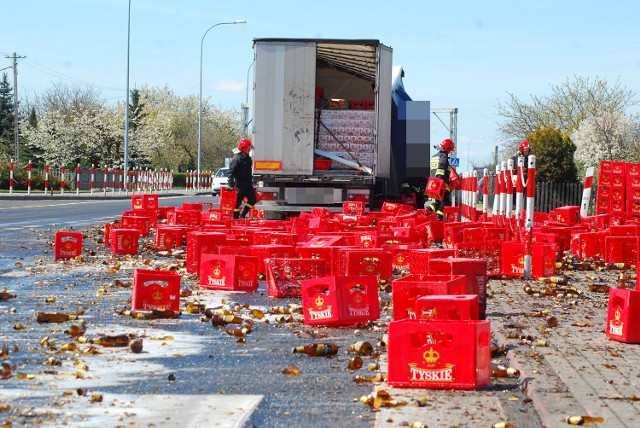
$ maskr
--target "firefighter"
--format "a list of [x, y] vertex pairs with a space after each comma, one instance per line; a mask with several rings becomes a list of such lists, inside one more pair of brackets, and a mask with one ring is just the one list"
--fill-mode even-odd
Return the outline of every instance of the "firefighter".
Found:
[[[430, 199], [428, 202], [427, 209], [428, 209], [436, 214], [436, 218], [439, 222], [444, 219], [444, 206], [451, 206], [451, 193], [449, 187], [450, 166], [449, 161], [449, 154], [455, 150], [455, 143], [450, 139], [445, 139], [439, 144], [440, 150], [430, 159], [430, 176], [442, 179], [446, 186], [446, 190], [443, 200], [438, 200]], [[434, 148], [438, 148], [438, 146], [434, 146]]]
[[[253, 186], [252, 159], [249, 154], [251, 149], [254, 147], [251, 141], [247, 139], [243, 139], [238, 142], [237, 152], [233, 157], [229, 166], [229, 173], [227, 189], [231, 190], [235, 187], [237, 192], [233, 215], [233, 219], [245, 218], [256, 202], [256, 194]], [[242, 203], [245, 198], [248, 198], [241, 213], [240, 210]]]

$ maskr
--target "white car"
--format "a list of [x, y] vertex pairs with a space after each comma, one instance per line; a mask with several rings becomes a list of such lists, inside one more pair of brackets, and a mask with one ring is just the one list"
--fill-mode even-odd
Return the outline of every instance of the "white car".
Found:
[[228, 182], [229, 168], [224, 167], [218, 170], [213, 178], [212, 185], [212, 195], [215, 196], [220, 194], [221, 188], [226, 187]]

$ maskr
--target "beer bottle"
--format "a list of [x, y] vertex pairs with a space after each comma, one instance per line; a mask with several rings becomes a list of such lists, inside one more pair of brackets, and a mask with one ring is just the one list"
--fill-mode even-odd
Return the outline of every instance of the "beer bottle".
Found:
[[17, 296], [17, 295], [7, 292], [6, 289], [4, 290], [0, 290], [0, 301], [6, 301], [10, 299], [18, 297]]
[[519, 376], [520, 374], [519, 370], [516, 369], [511, 367], [505, 368], [501, 367], [497, 367], [495, 368], [491, 368], [491, 375], [495, 377], [501, 378], [514, 377]]
[[628, 277], [626, 273], [623, 272], [622, 274], [621, 272], [618, 278], [618, 288], [625, 289], [627, 288], [627, 281]]
[[331, 356], [337, 354], [338, 346], [334, 344], [330, 343], [316, 343], [310, 345], [293, 347], [292, 350], [293, 353], [305, 353], [311, 356]]
[[136, 338], [135, 338], [130, 341], [128, 345], [131, 352], [136, 353], [141, 353], [143, 349], [143, 344], [142, 339]]
[[353, 356], [355, 357], [350, 358], [347, 369], [352, 370], [357, 370], [361, 368], [363, 364], [363, 362], [362, 358], [358, 356]]
[[238, 337], [242, 337], [250, 332], [251, 331], [247, 328], [242, 326], [242, 325], [237, 324], [235, 325], [227, 325], [226, 330], [227, 334]]
[[572, 425], [581, 425], [593, 423], [599, 423], [604, 422], [604, 417], [578, 416], [567, 416], [565, 419], [565, 423]]
[[351, 345], [349, 350], [361, 355], [370, 355], [373, 351], [373, 347], [371, 343], [367, 341], [359, 341]]
[[230, 324], [240, 324], [243, 322], [243, 318], [230, 314], [228, 315], [212, 314], [211, 318], [211, 322], [213, 326], [222, 326]]
[[69, 314], [54, 312], [37, 312], [37, 323], [60, 323], [71, 320], [77, 320], [79, 315], [73, 314]]
[[94, 344], [98, 344], [105, 347], [125, 347], [129, 345], [130, 337], [126, 334], [122, 334], [118, 335], [105, 335], [90, 339], [82, 339], [78, 338], [78, 342], [86, 342]]
[[0, 365], [0, 379], [6, 379], [11, 377], [13, 372], [16, 371], [16, 365], [10, 360], [4, 360]]

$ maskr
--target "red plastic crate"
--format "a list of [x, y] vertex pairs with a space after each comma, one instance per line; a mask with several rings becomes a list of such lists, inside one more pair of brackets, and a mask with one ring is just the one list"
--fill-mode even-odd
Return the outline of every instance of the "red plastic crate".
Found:
[[455, 244], [455, 252], [456, 258], [481, 259], [487, 261], [487, 274], [491, 276], [499, 276], [502, 274], [501, 265], [502, 257], [501, 259], [502, 241], [498, 240], [486, 240], [484, 241], [479, 241], [460, 243]]
[[479, 314], [480, 319], [485, 319], [486, 311], [487, 276], [489, 261], [485, 259], [473, 259], [456, 257], [454, 258], [437, 258], [429, 260], [429, 270], [430, 274], [439, 275], [465, 275], [467, 282], [467, 288], [464, 294], [478, 294]]
[[609, 339], [621, 342], [630, 343], [640, 343], [640, 291], [636, 290], [615, 288], [610, 288], [609, 293], [609, 298], [608, 313], [606, 327], [606, 335]]
[[126, 254], [133, 255], [138, 254], [139, 246], [139, 238], [140, 234], [137, 229], [121, 228], [112, 229], [110, 235], [110, 249], [113, 254]]
[[457, 222], [461, 221], [461, 214], [460, 207], [456, 206], [445, 206], [444, 209], [444, 221], [447, 222]]
[[59, 231], [55, 233], [54, 244], [54, 260], [56, 261], [60, 259], [69, 259], [78, 257], [82, 255], [83, 245], [83, 237], [81, 232], [65, 231]]
[[[531, 264], [531, 278], [549, 277], [555, 275], [556, 271], [555, 263], [556, 259], [555, 247], [548, 244], [537, 243], [532, 245]], [[501, 264], [504, 276], [523, 277], [524, 271], [525, 244], [520, 242], [502, 242], [502, 260]]]
[[258, 259], [254, 256], [209, 254], [202, 254], [200, 264], [199, 276], [201, 288], [232, 291], [256, 291], [258, 288]]
[[324, 260], [315, 258], [311, 259], [307, 258], [274, 258], [265, 260], [267, 293], [271, 297], [301, 297], [301, 281], [309, 279], [323, 277], [329, 275], [329, 268]]
[[623, 225], [613, 225], [609, 228], [609, 232], [611, 236], [640, 236], [640, 224], [625, 224]]
[[347, 248], [351, 248], [355, 249], [357, 247], [339, 246], [315, 247], [306, 247], [296, 246], [295, 251], [297, 256], [301, 258], [314, 259], [320, 259], [325, 262], [330, 275], [339, 275], [343, 273], [340, 266], [340, 260], [338, 252], [343, 249]]
[[344, 201], [342, 207], [342, 213], [350, 215], [365, 215], [365, 202], [361, 201]]
[[391, 252], [392, 256], [392, 268], [394, 272], [401, 271], [409, 272], [411, 256], [410, 255], [411, 250], [419, 249], [418, 244], [386, 244], [381, 247], [385, 250]]
[[476, 389], [490, 383], [490, 321], [437, 321], [401, 320], [390, 322], [388, 330], [388, 372], [387, 381], [390, 386], [404, 388], [461, 389]]
[[201, 212], [201, 225], [204, 226], [210, 224], [225, 224], [232, 218], [233, 210], [209, 209], [211, 210]]
[[176, 208], [172, 206], [160, 206], [162, 207], [158, 207], [157, 211], [159, 220], [160, 219], [167, 219], [167, 216], [169, 212], [173, 212]]
[[131, 209], [133, 210], [123, 211], [121, 215], [133, 216], [137, 216], [148, 217], [150, 222], [150, 227], [155, 227], [158, 222], [158, 209]]
[[391, 280], [393, 275], [392, 268], [392, 257], [390, 252], [380, 249], [348, 249], [339, 249], [338, 254], [341, 271], [344, 275], [376, 275], [379, 280]]
[[219, 232], [200, 232], [194, 231], [187, 233], [186, 246], [186, 270], [190, 273], [198, 273], [200, 270], [200, 266], [201, 256], [204, 254], [214, 254], [218, 253], [218, 248], [226, 243], [227, 238], [225, 233]]
[[426, 295], [442, 295], [467, 294], [467, 278], [463, 275], [423, 275], [411, 274], [392, 281], [393, 318], [396, 320], [407, 318], [412, 319], [416, 319], [415, 308], [415, 302], [417, 298]]
[[597, 257], [604, 258], [605, 252], [605, 237], [609, 235], [608, 231], [605, 230], [600, 232], [584, 232], [575, 234], [572, 238], [572, 253], [580, 258], [584, 259], [592, 257]]
[[140, 232], [141, 236], [146, 237], [150, 236], [151, 230], [151, 219], [146, 216], [122, 215], [120, 219], [120, 223], [124, 226], [130, 228], [135, 228]]
[[131, 203], [132, 210], [157, 210], [159, 206], [159, 199], [157, 194], [134, 194], [131, 199], [132, 205]]
[[354, 233], [354, 245], [360, 248], [374, 248], [378, 247], [378, 240], [379, 236], [377, 231], [371, 231], [367, 232], [358, 232]]
[[415, 249], [409, 250], [410, 274], [425, 274], [429, 273], [429, 261], [433, 258], [440, 258], [455, 257], [455, 249], [426, 248], [424, 249]]
[[275, 231], [264, 231], [258, 230], [253, 233], [253, 245], [288, 245], [295, 246], [297, 241], [297, 235], [292, 233], [288, 233]]
[[186, 243], [186, 235], [190, 228], [186, 227], [166, 225], [157, 225], [155, 232], [154, 244], [157, 249], [162, 250], [178, 248], [182, 247], [184, 240]]
[[200, 226], [201, 220], [202, 211], [196, 210], [188, 210], [177, 208], [172, 211], [167, 212], [167, 224], [172, 225], [183, 225]]
[[443, 179], [433, 177], [429, 177], [427, 181], [426, 187], [424, 193], [430, 198], [438, 200], [443, 200], [445, 195], [446, 189], [446, 185]]
[[134, 269], [133, 284], [131, 303], [131, 310], [163, 310], [180, 311], [180, 287], [181, 277], [178, 273], [171, 271], [152, 270], [140, 269]]
[[465, 320], [478, 320], [479, 316], [478, 295], [460, 294], [458, 295], [430, 295], [418, 297], [415, 302], [415, 313], [418, 320], [437, 320], [442, 321]]
[[640, 237], [636, 236], [605, 236], [605, 262], [612, 263], [625, 263], [631, 265], [638, 265], [640, 254]]
[[233, 211], [235, 208], [236, 198], [237, 192], [235, 189], [229, 190], [223, 187], [220, 191], [219, 204], [219, 209], [228, 211], [229, 210]]
[[295, 247], [292, 245], [279, 245], [250, 245], [249, 247], [251, 255], [255, 256], [258, 261], [259, 273], [266, 273], [266, 266], [264, 260], [270, 258], [295, 258]]
[[380, 316], [378, 293], [378, 284], [375, 276], [326, 276], [320, 278], [308, 279], [301, 282], [301, 289], [304, 319], [304, 323], [308, 325], [350, 325], [377, 320]]

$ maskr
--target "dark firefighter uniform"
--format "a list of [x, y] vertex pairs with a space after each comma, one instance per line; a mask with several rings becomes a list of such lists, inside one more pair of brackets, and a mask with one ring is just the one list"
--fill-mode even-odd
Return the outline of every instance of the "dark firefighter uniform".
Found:
[[[229, 168], [228, 187], [236, 187], [237, 193], [236, 200], [233, 214], [233, 218], [245, 218], [256, 202], [256, 195], [253, 187], [252, 158], [247, 154], [238, 151], [233, 157], [230, 163]], [[248, 199], [241, 214], [240, 208], [245, 197]]]
[[437, 220], [443, 220], [444, 216], [444, 206], [451, 206], [451, 193], [449, 187], [449, 180], [450, 172], [449, 157], [447, 152], [443, 150], [439, 150], [430, 160], [430, 176], [442, 179], [446, 186], [446, 192], [443, 200], [437, 200], [431, 199], [427, 207], [427, 208], [437, 214]]

